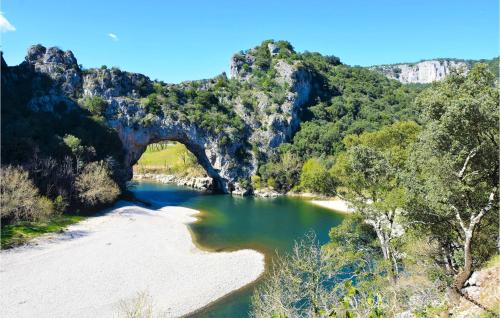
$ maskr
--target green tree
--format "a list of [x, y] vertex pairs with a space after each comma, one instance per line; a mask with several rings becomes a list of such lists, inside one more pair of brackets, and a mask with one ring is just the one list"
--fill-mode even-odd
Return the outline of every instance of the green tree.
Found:
[[280, 155], [276, 161], [271, 161], [260, 167], [259, 172], [262, 177], [268, 184], [270, 186], [281, 192], [288, 192], [292, 187], [298, 183], [302, 163], [298, 157], [292, 153], [286, 152], [284, 154]]
[[103, 115], [106, 109], [107, 105], [107, 103], [102, 97], [98, 96], [91, 96], [89, 97], [85, 97], [83, 100], [82, 105], [85, 109], [89, 110], [92, 114], [96, 115], [101, 116]]
[[311, 158], [306, 161], [303, 166], [301, 171], [300, 178], [300, 187], [306, 190], [311, 191], [315, 193], [328, 194], [333, 194], [335, 191], [335, 186], [333, 177], [329, 171], [324, 163], [320, 160], [316, 158]]
[[402, 233], [400, 213], [406, 202], [406, 192], [402, 182], [401, 173], [409, 154], [410, 145], [415, 141], [421, 128], [414, 122], [401, 122], [385, 127], [378, 131], [369, 133], [364, 133], [359, 136], [353, 135], [344, 138], [344, 144], [347, 150], [337, 156], [332, 172], [339, 182], [338, 192], [348, 200], [362, 216], [366, 223], [371, 225], [376, 232], [382, 251], [384, 259], [393, 264], [392, 271], [394, 279], [398, 276], [399, 268], [398, 260], [399, 254], [396, 249], [396, 240]]
[[498, 214], [491, 213], [498, 210], [498, 194], [499, 164], [498, 160], [499, 134], [498, 124], [499, 120], [499, 91], [494, 78], [485, 65], [478, 64], [466, 75], [454, 74], [443, 81], [435, 84], [420, 95], [416, 104], [424, 110], [424, 118], [428, 123], [414, 147], [409, 165], [410, 172], [407, 181], [409, 192], [408, 217], [421, 232], [425, 231], [433, 240], [439, 242], [441, 249], [440, 262], [453, 280], [452, 287], [452, 301], [457, 300], [465, 283], [475, 269], [497, 250], [494, 237], [498, 235]]

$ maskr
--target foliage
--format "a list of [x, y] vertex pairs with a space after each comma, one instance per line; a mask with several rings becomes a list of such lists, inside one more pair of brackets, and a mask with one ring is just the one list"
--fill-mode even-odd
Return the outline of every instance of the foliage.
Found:
[[83, 99], [81, 103], [83, 108], [87, 109], [88, 111], [94, 115], [103, 116], [106, 109], [107, 105], [106, 101], [101, 97], [99, 96], [92, 96], [88, 97], [88, 96]]
[[416, 139], [421, 128], [414, 122], [399, 122], [375, 132], [367, 132], [357, 136], [353, 135], [347, 136], [344, 140], [346, 151], [337, 156], [335, 166], [331, 169], [340, 184], [339, 193], [355, 206], [356, 210], [361, 214], [367, 223], [372, 225], [378, 236], [385, 260], [393, 262], [393, 276], [397, 276], [399, 269], [396, 245], [398, 235], [397, 224], [400, 218], [400, 210], [404, 207], [406, 200], [406, 192], [402, 183], [401, 170], [404, 166], [408, 157], [410, 147]]
[[437, 242], [442, 250], [440, 262], [454, 280], [454, 289], [459, 291], [472, 272], [492, 255], [496, 251], [495, 241], [490, 239], [498, 234], [498, 219], [492, 211], [498, 211], [498, 189], [499, 169], [498, 158], [499, 132], [498, 128], [499, 116], [498, 102], [499, 92], [493, 75], [487, 69], [486, 65], [478, 64], [466, 75], [454, 74], [423, 92], [417, 100], [417, 105], [423, 109], [423, 116], [428, 123], [414, 147], [408, 169], [407, 185], [410, 197], [407, 216], [419, 230]]
[[314, 193], [327, 194], [331, 195], [335, 193], [335, 183], [334, 178], [323, 161], [316, 158], [311, 158], [306, 161], [302, 167], [300, 178], [300, 188], [306, 190], [312, 191]]
[[161, 143], [150, 144], [145, 151], [134, 168], [134, 171], [138, 173], [161, 173], [180, 176], [206, 176], [206, 172], [202, 166], [198, 162], [195, 156], [181, 143], [174, 142], [169, 144]]
[[84, 216], [68, 214], [62, 215], [54, 215], [46, 220], [34, 221], [23, 221], [12, 224], [6, 224], [2, 225], [1, 236], [1, 249], [8, 248], [23, 244], [29, 240], [38, 236], [48, 233], [52, 233], [64, 230], [69, 225], [80, 221], [84, 219]]
[[[359, 236], [347, 241], [340, 245], [336, 242], [329, 246], [322, 248], [313, 233], [309, 233], [306, 238], [296, 243], [291, 253], [285, 256], [278, 256], [270, 272], [262, 284], [256, 290], [252, 298], [252, 317], [287, 317], [291, 318], [300, 317], [383, 317], [385, 308], [384, 299], [380, 292], [385, 280], [369, 250], [359, 250], [354, 247], [361, 242], [372, 241], [373, 237], [369, 232], [362, 234], [357, 232]], [[360, 223], [349, 222], [344, 228], [358, 227]], [[334, 239], [342, 239], [333, 234]], [[344, 252], [345, 243], [349, 244]]]
[[292, 189], [292, 187], [298, 183], [301, 166], [301, 161], [296, 155], [289, 153], [285, 153], [280, 156], [278, 160], [269, 162], [259, 168], [259, 173], [262, 177], [262, 179], [266, 181], [268, 185], [278, 191], [287, 192]]
[[316, 55], [303, 55], [304, 63], [308, 69], [313, 70], [314, 86], [312, 102], [304, 111], [302, 116], [303, 122], [293, 139], [291, 150], [297, 154], [306, 158], [332, 155], [344, 149], [341, 139], [350, 134], [359, 134], [366, 131], [372, 131], [401, 120], [417, 120], [417, 110], [411, 102], [419, 90], [406, 87], [395, 81], [388, 80], [384, 76], [359, 67], [350, 67], [327, 62], [327, 58]]
[[107, 165], [102, 161], [97, 162], [93, 162], [85, 166], [81, 174], [77, 177], [75, 185], [80, 199], [86, 206], [93, 206], [105, 204], [113, 202], [117, 198], [120, 193], [120, 190], [116, 183], [111, 179], [109, 169]]
[[260, 176], [256, 175], [252, 175], [251, 177], [251, 181], [252, 187], [253, 189], [257, 190], [261, 188], [262, 188], [262, 181]]
[[1, 179], [0, 190], [0, 217], [3, 221], [36, 220], [42, 220], [47, 218], [55, 211], [52, 203], [48, 198], [39, 196], [38, 190], [30, 179], [27, 172], [21, 169], [10, 166], [0, 168]]
[[3, 166], [8, 165], [19, 166], [26, 171], [40, 194], [49, 198], [54, 204], [54, 208], [59, 214], [69, 208], [78, 208], [80, 203], [74, 190], [76, 177], [87, 163], [93, 161], [104, 160], [110, 163], [112, 178], [122, 185], [126, 179], [121, 162], [123, 162], [123, 151], [121, 142], [116, 132], [104, 124], [101, 114], [105, 106], [103, 100], [98, 97], [94, 98], [86, 98], [81, 101], [80, 106], [87, 109], [79, 108], [77, 103], [69, 99], [62, 101], [51, 112], [33, 110], [27, 106], [32, 97], [37, 94], [47, 94], [53, 82], [49, 77], [39, 73], [33, 74], [28, 73], [23, 76], [9, 82], [9, 88], [2, 92], [1, 123], [2, 130], [1, 137], [2, 152], [1, 161]]

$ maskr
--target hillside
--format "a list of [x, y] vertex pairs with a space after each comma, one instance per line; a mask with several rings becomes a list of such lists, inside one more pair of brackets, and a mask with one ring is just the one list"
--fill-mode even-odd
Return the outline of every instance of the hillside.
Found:
[[[132, 176], [132, 168], [150, 143], [165, 140], [180, 141], [195, 155], [198, 161], [215, 181], [220, 191], [245, 194], [251, 191], [250, 177], [258, 173], [258, 169], [275, 157], [279, 146], [292, 140], [297, 131], [306, 135], [324, 128], [322, 121], [328, 121], [328, 130], [319, 141], [325, 146], [339, 147], [342, 136], [349, 133], [373, 129], [396, 120], [416, 117], [411, 108], [412, 91], [367, 69], [343, 65], [337, 57], [321, 55], [317, 53], [297, 53], [289, 42], [269, 40], [254, 48], [235, 54], [231, 60], [231, 77], [222, 74], [212, 79], [170, 84], [153, 81], [141, 74], [131, 73], [115, 68], [83, 69], [71, 51], [34, 45], [30, 48], [24, 62], [17, 66], [8, 67], [3, 60], [2, 83], [5, 92], [2, 96], [2, 163], [31, 167], [34, 157], [61, 161], [66, 157], [83, 163], [106, 159], [111, 161], [113, 179], [121, 185]], [[63, 140], [66, 135], [76, 136], [84, 150], [73, 149]], [[56, 191], [51, 196], [61, 195]]]
[[487, 60], [472, 60], [445, 58], [441, 59], [424, 60], [414, 63], [404, 63], [380, 65], [371, 66], [369, 69], [380, 73], [391, 79], [397, 80], [404, 84], [427, 84], [441, 80], [448, 75], [454, 70], [458, 70], [462, 69], [467, 72], [476, 64], [480, 62], [488, 64], [491, 71], [498, 77], [499, 69], [499, 57]]

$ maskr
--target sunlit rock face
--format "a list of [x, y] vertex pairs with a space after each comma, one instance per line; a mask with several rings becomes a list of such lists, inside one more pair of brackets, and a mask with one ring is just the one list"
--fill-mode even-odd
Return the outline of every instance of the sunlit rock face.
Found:
[[[267, 46], [273, 59], [272, 67], [275, 71], [277, 84], [282, 90], [282, 97], [278, 100], [255, 88], [245, 91], [255, 102], [255, 107], [250, 111], [244, 107], [243, 91], [236, 91], [232, 96], [216, 96], [221, 100], [243, 121], [245, 127], [231, 138], [223, 141], [223, 133], [208, 130], [196, 121], [187, 121], [164, 111], [152, 114], [145, 109], [142, 101], [154, 91], [154, 85], [160, 85], [167, 88], [185, 89], [186, 83], [168, 84], [152, 81], [145, 75], [122, 71], [116, 68], [82, 69], [71, 51], [64, 51], [58, 48], [46, 48], [41, 45], [36, 45], [29, 48], [25, 61], [18, 66], [8, 67], [2, 57], [2, 86], [6, 88], [13, 87], [12, 83], [29, 83], [32, 95], [28, 103], [29, 109], [39, 112], [61, 112], [81, 109], [84, 99], [92, 97], [98, 97], [107, 103], [103, 115], [105, 124], [116, 131], [123, 145], [124, 159], [123, 165], [128, 172], [126, 178], [132, 178], [132, 167], [138, 160], [149, 144], [165, 140], [182, 142], [195, 156], [214, 182], [214, 187], [221, 192], [247, 195], [252, 191], [249, 180], [251, 175], [255, 174], [258, 167], [258, 160], [252, 148], [257, 148], [261, 156], [265, 156], [281, 144], [290, 140], [300, 124], [299, 113], [302, 106], [308, 101], [311, 90], [311, 74], [295, 62], [289, 62], [276, 57], [279, 51], [276, 46], [271, 43]], [[231, 81], [239, 89], [253, 81], [253, 74], [248, 72], [247, 66], [244, 71], [240, 58], [231, 58]], [[195, 84], [198, 90], [206, 90], [216, 85], [216, 79], [189, 82]], [[251, 50], [242, 58], [251, 65], [255, 60]]]
[[388, 77], [388, 78], [397, 80], [402, 83], [406, 84], [413, 83], [426, 84], [442, 80], [453, 71], [466, 72], [470, 69], [470, 65], [462, 61], [448, 60], [428, 60], [416, 63], [408, 64], [402, 64], [382, 65], [370, 67], [370, 69], [381, 73]]

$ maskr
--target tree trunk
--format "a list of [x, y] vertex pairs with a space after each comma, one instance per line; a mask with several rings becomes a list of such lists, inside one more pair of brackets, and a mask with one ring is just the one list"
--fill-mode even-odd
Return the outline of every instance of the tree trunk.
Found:
[[382, 251], [384, 260], [388, 261], [391, 265], [390, 278], [392, 283], [396, 283], [396, 276], [398, 271], [397, 268], [397, 262], [393, 261], [393, 259], [391, 249], [389, 244], [389, 240], [386, 236], [384, 232], [377, 223], [373, 224], [372, 225], [377, 235]]
[[458, 303], [462, 294], [461, 290], [464, 288], [465, 284], [472, 274], [473, 270], [472, 269], [472, 253], [471, 249], [472, 239], [472, 231], [468, 231], [465, 235], [464, 250], [464, 266], [455, 277], [450, 294], [452, 302], [456, 304]]

